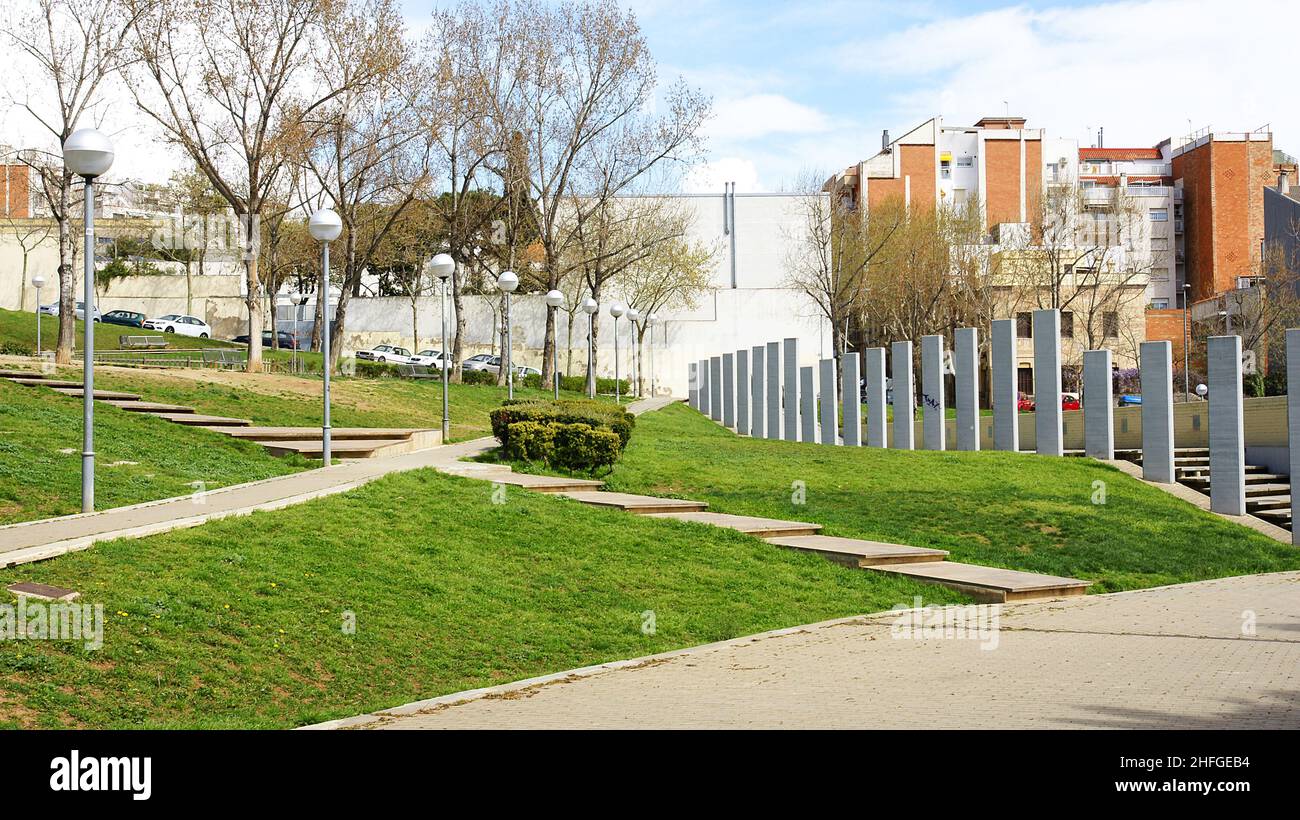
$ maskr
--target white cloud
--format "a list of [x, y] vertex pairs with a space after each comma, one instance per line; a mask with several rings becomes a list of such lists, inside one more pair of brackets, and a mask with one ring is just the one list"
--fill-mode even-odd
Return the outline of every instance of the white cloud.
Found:
[[830, 127], [829, 118], [818, 110], [775, 93], [761, 93], [737, 98], [715, 102], [714, 116], [707, 126], [708, 135], [711, 139], [736, 141], [760, 139], [775, 134], [802, 134], [826, 132]]
[[1300, 144], [1300, 116], [1290, 104], [1291, 51], [1260, 32], [1260, 21], [1292, 19], [1293, 5], [1275, 0], [1243, 0], [1229, 5], [1208, 0], [1149, 0], [1041, 10], [1016, 7], [938, 20], [839, 48], [834, 54], [839, 68], [870, 75], [898, 88], [885, 104], [900, 121], [878, 123], [878, 127], [904, 128], [938, 112], [951, 124], [970, 124], [983, 115], [1011, 112], [1028, 118], [1030, 127], [1046, 127], [1050, 133], [1090, 140], [1098, 125], [1106, 128], [1108, 145], [1145, 145], [1207, 125], [1226, 131], [1251, 130], [1271, 121], [1275, 144]]
[[751, 192], [767, 190], [761, 186], [756, 165], [752, 160], [738, 157], [724, 157], [696, 166], [687, 173], [682, 185], [683, 193], [722, 193], [725, 182], [735, 182], [737, 192]]

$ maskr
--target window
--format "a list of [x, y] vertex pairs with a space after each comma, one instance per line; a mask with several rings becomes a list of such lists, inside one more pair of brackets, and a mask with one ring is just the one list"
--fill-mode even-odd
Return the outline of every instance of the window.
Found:
[[1071, 338], [1074, 336], [1073, 319], [1073, 315], [1071, 311], [1061, 311], [1060, 316], [1060, 334], [1062, 338]]
[[1164, 310], [1169, 308], [1169, 299], [1153, 299], [1150, 303], [1150, 308], [1156, 310]]
[[1021, 312], [1016, 314], [1017, 337], [1021, 338], [1032, 338], [1032, 314], [1028, 312]]
[[1164, 209], [1149, 209], [1149, 219], [1153, 222], [1168, 222], [1168, 212]]
[[1117, 311], [1105, 311], [1103, 314], [1103, 335], [1107, 338], [1117, 338], [1119, 335], [1119, 315]]

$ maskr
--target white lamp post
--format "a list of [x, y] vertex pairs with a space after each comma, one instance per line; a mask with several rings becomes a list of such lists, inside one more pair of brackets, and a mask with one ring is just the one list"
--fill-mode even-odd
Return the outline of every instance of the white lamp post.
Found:
[[614, 346], [614, 382], [616, 403], [621, 403], [619, 379], [620, 375], [619, 362], [618, 324], [618, 319], [626, 313], [626, 307], [620, 303], [616, 302], [610, 306], [609, 312], [614, 320], [614, 328], [613, 332]]
[[39, 274], [32, 275], [31, 282], [36, 291], [36, 352], [38, 359], [41, 355], [41, 302], [40, 293], [46, 281], [43, 275]]
[[448, 320], [446, 302], [448, 284], [455, 267], [454, 261], [450, 255], [443, 253], [435, 255], [426, 265], [426, 271], [431, 273], [441, 281], [441, 303], [442, 343], [441, 359], [442, 367], [442, 396], [443, 404], [442, 427], [442, 440], [444, 444], [448, 441], [450, 434], [449, 399], [448, 342]]
[[596, 394], [595, 362], [594, 353], [594, 317], [598, 311], [599, 306], [595, 299], [589, 296], [583, 302], [581, 308], [589, 316], [588, 349], [587, 376], [587, 391], [588, 397], [594, 399]]
[[657, 394], [655, 381], [654, 350], [655, 343], [654, 338], [654, 327], [658, 322], [657, 314], [651, 314], [647, 316], [646, 323], [650, 331], [650, 343], [649, 347], [650, 367], [650, 376], [651, 398], [655, 397]]
[[1199, 383], [1195, 389], [1196, 394], [1202, 399], [1204, 399], [1208, 392], [1208, 387], [1203, 383]]
[[630, 364], [629, 371], [632, 382], [631, 391], [639, 398], [640, 396], [640, 377], [638, 356], [639, 350], [636, 343], [637, 323], [640, 318], [639, 312], [631, 307], [626, 313], [629, 320], [630, 348]]
[[549, 310], [555, 311], [555, 319], [552, 324], [555, 332], [555, 339], [552, 346], [553, 396], [555, 400], [559, 400], [560, 380], [558, 369], [558, 308], [564, 304], [564, 294], [558, 290], [550, 290], [544, 298]]
[[505, 295], [505, 316], [506, 332], [503, 363], [507, 372], [508, 399], [513, 399], [513, 373], [512, 354], [511, 311], [511, 294], [517, 289], [519, 282], [517, 275], [511, 271], [507, 270], [498, 277], [497, 285]]
[[311, 215], [308, 225], [309, 232], [313, 238], [322, 243], [322, 260], [321, 277], [318, 298], [323, 299], [322, 310], [323, 327], [321, 337], [321, 351], [323, 359], [323, 412], [322, 435], [322, 465], [328, 467], [331, 461], [330, 394], [330, 319], [328, 309], [329, 267], [329, 243], [340, 236], [342, 228], [341, 218], [331, 209], [320, 209]]
[[94, 317], [94, 179], [108, 171], [114, 159], [114, 150], [111, 142], [105, 135], [94, 129], [79, 129], [69, 136], [63, 146], [64, 164], [68, 171], [84, 179], [84, 288], [83, 401], [82, 506], [82, 512], [94, 512], [93, 391]]

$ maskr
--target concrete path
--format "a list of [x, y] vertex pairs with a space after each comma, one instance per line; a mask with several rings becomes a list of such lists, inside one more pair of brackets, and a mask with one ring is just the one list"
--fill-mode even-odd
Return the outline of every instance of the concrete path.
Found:
[[897, 612], [802, 627], [440, 698], [319, 727], [430, 728], [1300, 728], [1300, 572], [1232, 578], [1121, 594], [1002, 606], [995, 645], [987, 633], [983, 639], [895, 638], [890, 634]]

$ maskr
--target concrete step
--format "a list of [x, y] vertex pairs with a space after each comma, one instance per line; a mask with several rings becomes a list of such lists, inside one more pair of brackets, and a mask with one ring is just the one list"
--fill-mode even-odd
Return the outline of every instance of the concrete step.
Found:
[[[1246, 473], [1244, 479], [1247, 486], [1263, 484], [1273, 485], [1287, 483], [1289, 477], [1280, 475], [1264, 473]], [[1210, 474], [1206, 474], [1180, 477], [1180, 481], [1191, 486], [1203, 486], [1209, 488], [1211, 481]]]
[[1258, 496], [1272, 496], [1290, 493], [1290, 483], [1268, 483], [1264, 484], [1247, 485], [1245, 492], [1247, 497]]
[[25, 376], [9, 376], [5, 377], [11, 382], [25, 386], [44, 386], [54, 388], [83, 388], [83, 382], [68, 380], [47, 379], [42, 377], [38, 374], [29, 374]]
[[919, 563], [891, 564], [865, 567], [873, 571], [903, 575], [925, 583], [933, 583], [967, 593], [979, 601], [997, 603], [1084, 595], [1091, 582], [1074, 579], [947, 561]]
[[765, 540], [776, 545], [798, 550], [816, 553], [829, 560], [854, 567], [876, 566], [886, 564], [943, 561], [949, 555], [948, 551], [866, 540], [819, 535], [769, 537]]
[[589, 505], [618, 509], [635, 514], [647, 514], [669, 512], [703, 511], [709, 506], [706, 502], [613, 492], [581, 490], [575, 491], [564, 491], [560, 494]]
[[1261, 496], [1249, 497], [1247, 500], [1247, 507], [1248, 511], [1285, 508], [1289, 510], [1291, 502], [1290, 495], [1273, 495], [1271, 496]]
[[[389, 457], [439, 445], [441, 440], [440, 431], [418, 431], [429, 435], [418, 436], [412, 435], [402, 438], [366, 438], [358, 437], [335, 439], [331, 430], [331, 458], [349, 459]], [[316, 429], [314, 439], [299, 438], [276, 440], [256, 440], [273, 455], [284, 455], [296, 453], [306, 458], [319, 459], [324, 455], [319, 429]]]
[[194, 413], [189, 414], [183, 413], [153, 413], [155, 416], [174, 423], [192, 426], [203, 426], [210, 430], [219, 432], [228, 433], [230, 427], [245, 427], [251, 424], [251, 420], [198, 414]]
[[1291, 509], [1289, 507], [1277, 509], [1263, 510], [1252, 513], [1257, 517], [1288, 529], [1292, 527], [1292, 522]]
[[1186, 448], [1180, 448], [1176, 447], [1174, 452], [1176, 457], [1185, 455], [1192, 456], [1202, 455], [1208, 457], [1210, 451], [1209, 448], [1204, 447]]
[[[140, 400], [140, 395], [125, 392], [95, 389], [92, 397], [97, 400], [113, 400], [127, 402], [136, 402]], [[52, 388], [57, 394], [81, 398], [84, 394], [84, 389], [78, 386], [73, 388], [56, 387]]]
[[559, 477], [502, 471], [498, 473], [493, 472], [481, 477], [486, 480], [540, 492], [556, 493], [568, 491], [587, 490], [596, 490], [604, 486], [604, 482], [599, 480]]
[[178, 413], [191, 414], [195, 413], [194, 408], [185, 406], [134, 400], [116, 400], [110, 399], [103, 403], [128, 411], [134, 412], [157, 413], [155, 414], [167, 413], [174, 414]]
[[734, 529], [749, 534], [764, 538], [791, 535], [814, 535], [822, 529], [822, 525], [803, 522], [709, 512], [669, 512], [667, 513], [652, 513], [651, 517], [706, 524]]
[[[244, 428], [222, 431], [233, 437], [256, 441], [321, 440], [322, 431], [320, 426], [300, 427], [249, 426]], [[331, 442], [351, 439], [384, 440], [398, 441], [407, 439], [418, 433], [433, 433], [440, 437], [440, 431], [409, 428], [369, 428], [340, 427], [331, 429]]]
[[0, 378], [11, 379], [42, 379], [41, 372], [35, 370], [15, 369], [0, 369]]

